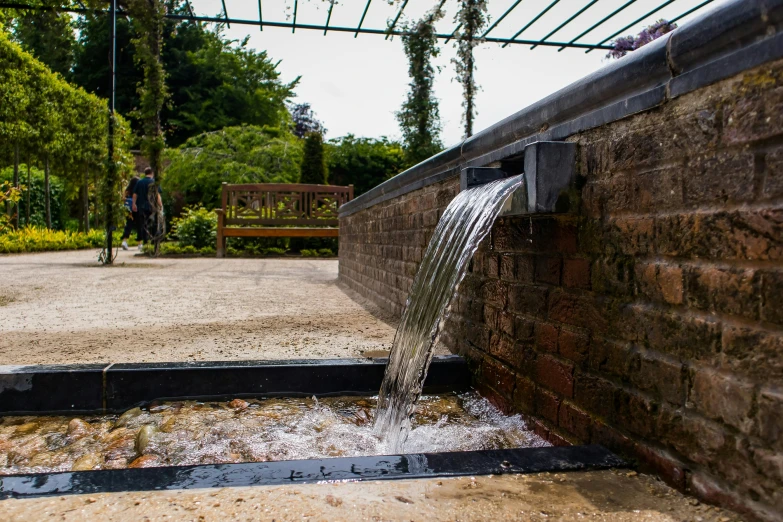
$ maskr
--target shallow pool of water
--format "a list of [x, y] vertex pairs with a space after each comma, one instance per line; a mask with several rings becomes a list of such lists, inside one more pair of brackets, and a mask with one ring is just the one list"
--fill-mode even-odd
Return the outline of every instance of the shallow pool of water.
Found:
[[[0, 474], [9, 474], [80, 470], [265, 461], [388, 454], [385, 444], [372, 432], [372, 420], [377, 398], [355, 397], [334, 398], [296, 398], [207, 402], [185, 401], [153, 404], [143, 409], [135, 408], [120, 415], [87, 416], [82, 418], [50, 416], [5, 417], [0, 424]], [[474, 392], [461, 395], [423, 396], [417, 405], [412, 424], [413, 428], [403, 450], [407, 453], [512, 448], [548, 445], [529, 430], [521, 417], [504, 415]]]

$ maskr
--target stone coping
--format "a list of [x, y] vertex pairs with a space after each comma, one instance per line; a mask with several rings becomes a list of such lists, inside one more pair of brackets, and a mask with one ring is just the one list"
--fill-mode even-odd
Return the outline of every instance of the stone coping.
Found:
[[655, 107], [665, 102], [767, 62], [783, 57], [783, 0], [734, 0], [705, 13], [695, 20], [531, 105], [454, 146], [410, 168], [340, 207], [340, 218], [457, 175], [460, 169], [469, 166], [485, 166], [502, 159], [512, 158], [520, 154], [526, 145], [538, 141], [557, 141], [579, 132], [600, 126]]

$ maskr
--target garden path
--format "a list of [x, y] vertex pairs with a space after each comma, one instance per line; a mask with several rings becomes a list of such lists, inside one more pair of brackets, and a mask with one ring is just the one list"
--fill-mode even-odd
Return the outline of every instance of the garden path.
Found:
[[114, 267], [98, 266], [95, 250], [0, 256], [0, 365], [185, 361], [360, 357], [363, 351], [389, 350], [397, 322], [352, 291], [337, 285], [337, 260], [292, 258], [264, 259], [167, 258], [153, 259], [121, 251]]

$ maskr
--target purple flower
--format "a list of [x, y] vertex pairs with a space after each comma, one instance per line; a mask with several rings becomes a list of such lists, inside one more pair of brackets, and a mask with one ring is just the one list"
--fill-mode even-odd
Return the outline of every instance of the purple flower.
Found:
[[626, 55], [627, 53], [640, 48], [653, 41], [676, 28], [678, 24], [668, 22], [667, 20], [661, 19], [644, 29], [635, 37], [630, 35], [616, 39], [612, 44], [613, 48], [607, 55], [607, 57], [614, 58], [620, 58]]

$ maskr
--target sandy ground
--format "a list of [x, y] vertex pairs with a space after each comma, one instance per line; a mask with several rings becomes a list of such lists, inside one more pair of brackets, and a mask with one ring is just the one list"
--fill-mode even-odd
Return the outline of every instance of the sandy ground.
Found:
[[726, 522], [739, 520], [736, 514], [701, 504], [672, 490], [653, 478], [631, 472], [611, 471], [393, 481], [238, 488], [67, 496], [19, 500], [11, 499], [0, 502], [0, 515], [6, 521], [57, 520], [108, 520], [112, 521], [141, 520], [210, 521], [214, 520], [337, 521], [341, 520], [470, 521], [488, 520], [629, 521], [673, 522], [678, 521]]
[[157, 259], [135, 256], [136, 252], [121, 252], [115, 267], [99, 267], [95, 250], [0, 256], [0, 365], [87, 363], [358, 357], [365, 351], [389, 349], [394, 335], [394, 320], [350, 290], [337, 286], [337, 260], [285, 258], [281, 259], [217, 259], [213, 258]]

